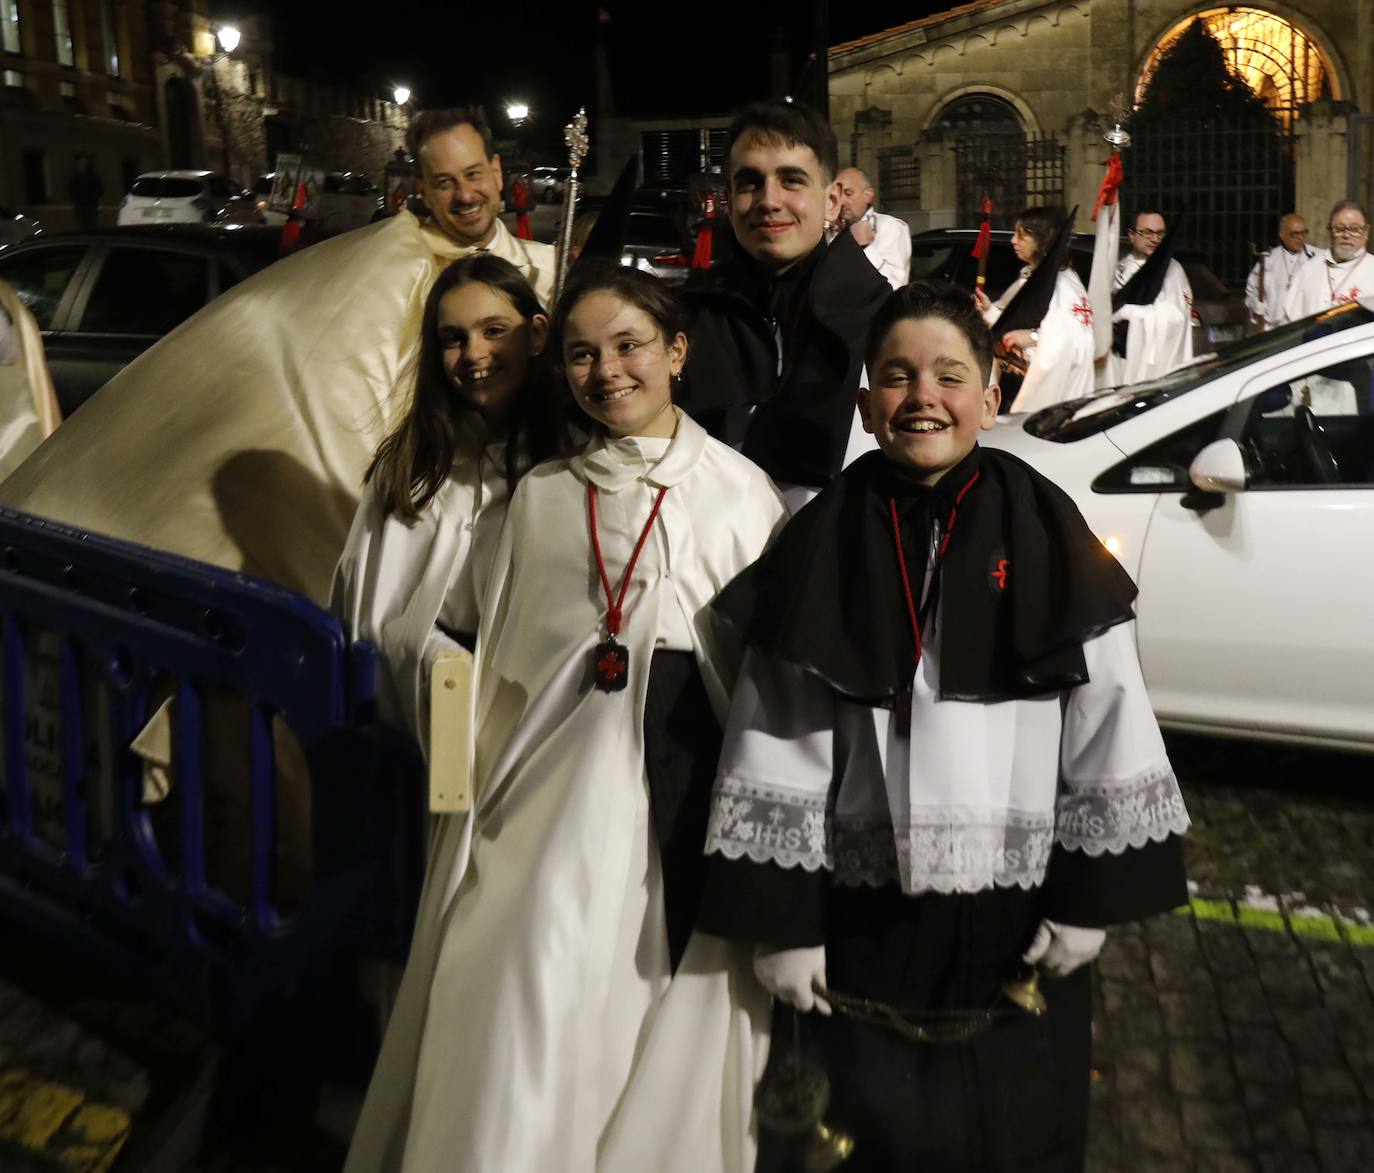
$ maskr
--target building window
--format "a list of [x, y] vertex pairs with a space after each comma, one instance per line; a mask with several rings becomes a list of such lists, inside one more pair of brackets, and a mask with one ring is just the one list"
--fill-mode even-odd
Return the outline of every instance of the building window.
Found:
[[75, 66], [70, 17], [70, 0], [53, 0], [53, 14], [57, 59], [60, 64], [67, 66]]
[[910, 146], [881, 148], [878, 153], [879, 180], [878, 189], [881, 196], [885, 199], [901, 198], [906, 199], [920, 199], [920, 177], [919, 160]]
[[115, 34], [110, 0], [100, 0], [100, 13], [101, 31], [104, 49], [104, 60], [109, 76], [120, 76], [120, 65], [118, 44]]
[[48, 169], [46, 155], [42, 149], [30, 149], [23, 152], [22, 157], [26, 202], [31, 205], [47, 204], [49, 198]]
[[22, 75], [19, 71], [7, 69], [3, 71], [3, 85], [6, 87], [19, 88], [23, 88], [24, 84]]
[[68, 81], [59, 82], [59, 94], [64, 99], [75, 99], [77, 95], [75, 83]]
[[0, 42], [6, 52], [17, 54], [22, 52], [21, 44], [19, 4], [18, 0], [0, 0]]

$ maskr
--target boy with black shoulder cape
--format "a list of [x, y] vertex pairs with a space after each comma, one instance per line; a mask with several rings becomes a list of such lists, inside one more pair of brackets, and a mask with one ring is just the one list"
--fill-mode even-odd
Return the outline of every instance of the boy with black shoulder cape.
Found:
[[[1090, 1051], [1090, 962], [1102, 947], [1105, 926], [1166, 911], [1187, 901], [1180, 840], [1189, 820], [1143, 685], [1132, 629], [1135, 586], [1061, 490], [1014, 457], [976, 444], [998, 411], [988, 332], [965, 292], [945, 283], [917, 282], [895, 293], [873, 319], [865, 354], [871, 385], [859, 393], [860, 414], [881, 449], [860, 457], [790, 521], [775, 544], [717, 598], [716, 613], [741, 631], [748, 649], [731, 706], [707, 839], [708, 876], [699, 924], [704, 931], [755, 943], [755, 973], [778, 999], [773, 1054], [760, 1096], [803, 1055], [824, 1065], [830, 1086], [827, 1124], [855, 1140], [845, 1171], [919, 1169], [926, 1173], [1082, 1169], [1085, 1152]], [[803, 1168], [795, 1145], [764, 1133], [759, 1169]], [[1049, 1012], [1036, 1015], [1007, 997], [1007, 984], [1028, 1005], [1028, 967], [1037, 965]]]

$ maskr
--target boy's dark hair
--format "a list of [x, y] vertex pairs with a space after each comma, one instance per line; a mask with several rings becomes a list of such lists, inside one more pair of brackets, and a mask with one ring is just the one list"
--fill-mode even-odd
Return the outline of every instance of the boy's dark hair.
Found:
[[799, 103], [779, 100], [764, 100], [747, 105], [737, 113], [727, 132], [726, 159], [739, 138], [753, 135], [766, 141], [779, 142], [788, 146], [802, 146], [810, 148], [818, 161], [824, 179], [829, 183], [838, 172], [838, 150], [836, 137], [829, 123], [813, 110]]
[[686, 334], [689, 316], [685, 306], [668, 285], [652, 274], [604, 258], [580, 260], [571, 271], [568, 282], [555, 307], [552, 319], [552, 348], [561, 359], [568, 318], [575, 305], [593, 293], [607, 292], [642, 310], [655, 324], [666, 345], [680, 333]]
[[434, 136], [464, 125], [471, 127], [481, 139], [486, 158], [491, 159], [495, 152], [493, 135], [480, 107], [466, 106], [421, 111], [412, 121], [406, 133], [406, 148], [413, 161], [416, 174], [421, 174], [420, 150], [424, 143]]
[[965, 336], [972, 350], [985, 386], [990, 382], [993, 357], [991, 336], [988, 327], [967, 291], [950, 282], [923, 279], [915, 281], [891, 294], [871, 320], [865, 346], [865, 363], [871, 373], [880, 349], [887, 335], [899, 321], [932, 318], [943, 320], [956, 327]]
[[[440, 273], [426, 299], [423, 314], [414, 393], [407, 414], [379, 446], [363, 479], [366, 483], [375, 477], [385, 511], [405, 521], [414, 521], [439, 490], [453, 466], [460, 431], [475, 426], [478, 408], [453, 385], [445, 371], [437, 321], [440, 301], [451, 290], [467, 283], [482, 284], [506, 297], [525, 321], [545, 312], [532, 287], [516, 267], [502, 258], [479, 252], [454, 262]], [[554, 455], [560, 445], [561, 414], [553, 401], [547, 349], [542, 356], [531, 356], [525, 381], [512, 407], [507, 429], [506, 456], [507, 479], [512, 491], [521, 469]]]
[[1036, 264], [1044, 260], [1064, 217], [1063, 211], [1054, 207], [1031, 206], [1024, 209], [1016, 218], [1016, 223], [1035, 241], [1037, 253]]

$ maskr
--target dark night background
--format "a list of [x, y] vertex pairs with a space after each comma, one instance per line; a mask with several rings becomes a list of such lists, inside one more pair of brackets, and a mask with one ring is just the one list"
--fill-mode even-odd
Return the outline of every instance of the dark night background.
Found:
[[[795, 85], [811, 49], [813, 11], [807, 0], [780, 7], [654, 0], [573, 0], [563, 3], [506, 0], [351, 3], [285, 3], [279, 0], [210, 0], [212, 19], [226, 23], [250, 12], [272, 16], [276, 68], [323, 81], [386, 93], [398, 82], [410, 86], [414, 107], [478, 102], [484, 104], [499, 136], [507, 131], [498, 113], [508, 100], [519, 99], [532, 107], [533, 121], [522, 134], [534, 143], [561, 143], [561, 128], [581, 103], [595, 113], [594, 48], [598, 8], [607, 11], [606, 44], [617, 113], [666, 116], [721, 113], [768, 92], [770, 31], [778, 27], [786, 37]], [[875, 0], [866, 4], [829, 0], [828, 43], [834, 44], [956, 6], [958, 0]]]

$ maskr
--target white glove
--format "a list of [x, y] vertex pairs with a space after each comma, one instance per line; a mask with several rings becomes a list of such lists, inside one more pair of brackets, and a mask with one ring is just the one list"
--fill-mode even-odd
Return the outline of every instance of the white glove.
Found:
[[1040, 966], [1049, 976], [1064, 977], [1081, 966], [1095, 960], [1104, 944], [1106, 936], [1104, 929], [1077, 927], [1042, 919], [1031, 944], [1023, 957], [1026, 963]]
[[828, 1016], [831, 1012], [829, 1004], [815, 993], [816, 988], [824, 989], [826, 981], [824, 946], [786, 949], [775, 949], [761, 945], [755, 950], [754, 969], [757, 979], [771, 994], [804, 1012], [815, 1010]]

